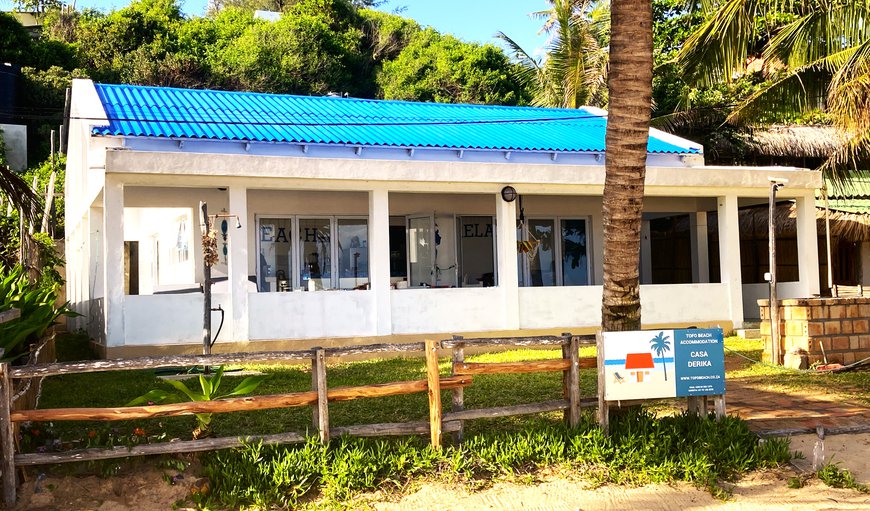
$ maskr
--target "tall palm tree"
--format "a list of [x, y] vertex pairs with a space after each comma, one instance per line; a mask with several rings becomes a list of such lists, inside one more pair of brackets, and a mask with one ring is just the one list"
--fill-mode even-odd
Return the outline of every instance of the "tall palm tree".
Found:
[[611, 0], [610, 60], [608, 78], [609, 108], [606, 132], [606, 172], [603, 201], [604, 244], [602, 314], [602, 328], [606, 331], [639, 330], [641, 325], [639, 282], [641, 217], [642, 213], [647, 151], [652, 102], [653, 45], [651, 0]]
[[551, 9], [532, 13], [532, 15], [545, 21], [541, 31], [551, 35], [544, 60], [536, 58], [503, 32], [498, 32], [497, 37], [504, 41], [518, 65], [516, 77], [521, 83], [532, 91], [532, 104], [536, 106], [568, 108], [577, 108], [585, 105], [602, 106], [606, 104], [606, 91], [607, 45], [610, 16], [609, 18], [609, 0], [550, 0]]
[[754, 59], [761, 59], [768, 84], [735, 107], [727, 119], [734, 123], [768, 122], [780, 116], [823, 109], [844, 133], [848, 142], [830, 156], [822, 168], [837, 183], [860, 172], [857, 162], [870, 156], [870, 2], [861, 0], [715, 0], [701, 3], [707, 10], [707, 19], [686, 42], [679, 56], [687, 77], [703, 85], [729, 80], [743, 72], [747, 63]]

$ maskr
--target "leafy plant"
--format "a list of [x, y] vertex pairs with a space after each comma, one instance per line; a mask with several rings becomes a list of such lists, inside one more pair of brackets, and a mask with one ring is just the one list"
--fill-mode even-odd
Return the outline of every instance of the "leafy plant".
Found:
[[847, 469], [841, 469], [834, 463], [829, 463], [820, 470], [816, 474], [819, 479], [829, 486], [835, 488], [845, 488], [854, 489], [866, 493], [870, 493], [870, 488], [866, 485], [859, 483], [855, 480], [854, 475]]
[[[130, 401], [126, 406], [133, 406], [145, 404], [168, 403], [174, 403], [192, 401], [211, 401], [229, 397], [245, 395], [254, 391], [267, 377], [266, 375], [249, 376], [242, 380], [237, 386], [227, 393], [221, 393], [219, 389], [224, 371], [224, 366], [220, 366], [213, 376], [199, 375], [200, 390], [190, 389], [183, 382], [174, 380], [165, 380], [168, 384], [175, 388], [176, 392], [159, 389], [154, 389], [141, 396]], [[196, 413], [197, 427], [193, 432], [194, 439], [209, 436], [212, 417], [213, 413]]]
[[71, 316], [75, 314], [69, 310], [65, 304], [58, 307], [56, 303], [58, 298], [60, 286], [54, 282], [31, 282], [22, 266], [17, 265], [10, 269], [0, 265], [0, 312], [15, 308], [21, 311], [20, 317], [0, 325], [0, 346], [4, 351], [3, 359], [8, 360], [16, 358], [26, 353], [26, 342], [36, 340], [44, 334], [46, 330], [61, 315]]

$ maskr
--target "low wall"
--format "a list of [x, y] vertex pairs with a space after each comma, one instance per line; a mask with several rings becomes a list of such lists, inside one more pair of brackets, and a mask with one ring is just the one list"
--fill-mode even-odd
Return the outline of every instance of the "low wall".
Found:
[[[828, 363], [850, 364], [858, 360], [870, 357], [870, 297], [851, 297], [849, 298], [810, 298], [788, 299], [779, 301], [780, 321], [780, 348], [784, 355], [802, 350], [807, 354], [809, 363], [824, 363], [825, 356]], [[764, 344], [764, 360], [771, 360], [772, 349], [769, 300], [758, 300], [762, 320], [760, 331]]]

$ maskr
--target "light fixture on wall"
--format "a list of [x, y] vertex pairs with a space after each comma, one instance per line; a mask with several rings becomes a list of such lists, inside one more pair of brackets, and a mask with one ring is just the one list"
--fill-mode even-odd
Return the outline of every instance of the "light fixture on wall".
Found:
[[501, 191], [501, 195], [502, 199], [506, 202], [513, 202], [519, 196], [515, 188], [511, 186], [505, 186]]

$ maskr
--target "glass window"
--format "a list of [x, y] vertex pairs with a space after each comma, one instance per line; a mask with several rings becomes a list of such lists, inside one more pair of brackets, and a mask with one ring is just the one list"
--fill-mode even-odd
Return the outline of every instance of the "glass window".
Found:
[[457, 224], [459, 229], [460, 245], [460, 263], [459, 267], [462, 276], [461, 283], [462, 287], [473, 286], [491, 287], [495, 285], [494, 229], [492, 216], [464, 216], [458, 218]]
[[259, 247], [258, 290], [262, 292], [291, 291], [292, 237], [291, 219], [283, 218], [260, 218], [259, 223]]
[[299, 219], [299, 241], [300, 281], [302, 287], [311, 290], [329, 289], [331, 282], [331, 266], [332, 262], [331, 243], [331, 222], [329, 218], [319, 219]]
[[339, 288], [344, 289], [352, 289], [364, 286], [369, 283], [368, 276], [368, 258], [367, 221], [363, 219], [337, 219], [338, 255], [338, 266]]
[[533, 254], [529, 253], [529, 273], [531, 286], [556, 286], [556, 270], [554, 224], [554, 219], [534, 219], [528, 221], [529, 240], [538, 240], [537, 250]]
[[561, 219], [562, 252], [562, 267], [563, 285], [569, 286], [574, 285], [589, 285], [588, 269], [586, 221], [578, 219]]
[[389, 230], [390, 266], [390, 276], [393, 278], [407, 278], [408, 272], [407, 265], [408, 261], [407, 254], [407, 233], [404, 218], [401, 218], [401, 225], [390, 225]]

